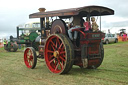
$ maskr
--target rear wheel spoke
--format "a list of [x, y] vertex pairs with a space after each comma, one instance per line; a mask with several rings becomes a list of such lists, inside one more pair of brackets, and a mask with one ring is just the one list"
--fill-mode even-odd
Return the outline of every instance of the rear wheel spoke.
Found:
[[61, 68], [62, 70], [63, 68], [63, 67], [60, 62], [61, 61], [58, 62]]
[[52, 63], [55, 59], [54, 57], [52, 60], [51, 59], [49, 63]]
[[57, 40], [55, 40], [59, 43], [57, 44], [60, 45], [60, 41], [58, 37], [57, 36]]
[[61, 43], [59, 47], [59, 49], [62, 47], [63, 43]]
[[65, 51], [61, 51], [60, 54], [65, 54]]
[[55, 51], [47, 50], [48, 53], [53, 53]]
[[66, 61], [65, 60], [61, 55], [60, 58], [62, 61]]
[[49, 58], [49, 60], [53, 59], [54, 57], [52, 54]]
[[56, 71], [59, 65], [59, 63], [57, 63], [55, 70]]
[[55, 58], [55, 65], [57, 65], [57, 60]]
[[49, 41], [53, 44], [52, 45], [56, 46], [54, 42], [51, 40]]
[[52, 44], [51, 46], [53, 50], [54, 52], [55, 50], [55, 48]]
[[57, 48], [58, 46], [57, 41], [56, 39], [56, 43], [55, 47]]

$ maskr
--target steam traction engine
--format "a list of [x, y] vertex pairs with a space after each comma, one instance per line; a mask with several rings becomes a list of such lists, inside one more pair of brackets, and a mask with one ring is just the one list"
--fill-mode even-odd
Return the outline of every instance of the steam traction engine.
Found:
[[[17, 37], [15, 38], [12, 36], [10, 36], [10, 40], [6, 45], [4, 48], [6, 51], [11, 52], [16, 52], [18, 49], [18, 44], [24, 44], [28, 47], [32, 46], [35, 50], [38, 50], [38, 47], [36, 45], [36, 41], [35, 41], [38, 36], [39, 38], [39, 34], [35, 31], [37, 30], [41, 30], [38, 28], [21, 28], [17, 27]], [[22, 32], [22, 33], [20, 36], [19, 33], [21, 31], [26, 31], [27, 30], [31, 31], [30, 34], [26, 35], [26, 34]]]
[[[31, 47], [26, 48], [25, 52], [24, 53], [24, 61], [27, 67], [32, 69], [35, 68], [37, 62], [37, 58], [45, 58], [45, 61], [48, 68], [52, 73], [63, 74], [69, 72], [73, 65], [76, 65], [82, 68], [96, 68], [100, 66], [103, 60], [104, 54], [104, 50], [101, 39], [104, 37], [104, 33], [100, 32], [102, 31], [96, 32], [89, 32], [85, 33], [82, 29], [83, 29], [83, 27], [75, 29], [72, 30], [72, 34], [75, 31], [79, 32], [78, 33], [77, 40], [75, 41], [70, 40], [70, 39], [67, 32], [68, 30], [67, 25], [65, 21], [65, 19], [67, 19], [73, 16], [81, 16], [83, 19], [83, 17], [92, 16], [100, 16], [100, 21], [102, 15], [113, 15], [114, 13], [115, 12], [111, 9], [105, 7], [99, 6], [86, 6], [84, 7], [76, 8], [60, 10], [56, 11], [51, 11], [45, 12], [45, 11], [44, 7], [43, 9], [39, 8], [40, 12], [32, 14], [30, 14], [29, 18], [40, 18], [41, 26], [41, 38], [37, 40], [40, 41], [37, 43], [39, 47], [39, 55], [37, 55], [35, 49]], [[100, 23], [100, 28], [101, 26], [101, 21]], [[52, 20], [51, 22], [49, 21]]]

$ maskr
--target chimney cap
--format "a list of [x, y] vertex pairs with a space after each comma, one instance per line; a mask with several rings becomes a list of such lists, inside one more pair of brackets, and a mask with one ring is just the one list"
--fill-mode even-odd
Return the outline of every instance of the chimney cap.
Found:
[[44, 8], [39, 8], [38, 10], [41, 12], [45, 12], [46, 9]]

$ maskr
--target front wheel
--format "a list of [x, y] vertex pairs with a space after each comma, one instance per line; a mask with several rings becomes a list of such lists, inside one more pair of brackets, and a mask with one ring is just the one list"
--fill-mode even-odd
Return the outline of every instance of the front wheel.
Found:
[[74, 51], [72, 43], [66, 35], [60, 34], [52, 34], [47, 40], [45, 46], [45, 61], [48, 68], [52, 73], [61, 74], [63, 74], [69, 72], [72, 67], [73, 63], [74, 55]]
[[29, 47], [25, 49], [24, 56], [24, 60], [25, 64], [27, 67], [28, 68], [34, 69], [36, 65], [37, 61], [37, 58], [35, 49], [33, 47]]

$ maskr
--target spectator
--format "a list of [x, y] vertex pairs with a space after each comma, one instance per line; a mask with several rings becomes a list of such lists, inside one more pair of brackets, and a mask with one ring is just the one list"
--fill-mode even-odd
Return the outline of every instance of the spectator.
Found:
[[4, 43], [4, 49], [7, 43], [7, 41], [4, 37], [3, 45]]
[[86, 22], [83, 23], [83, 25], [85, 28], [84, 32], [85, 31], [93, 30], [91, 28], [91, 26], [88, 16], [86, 19]]

